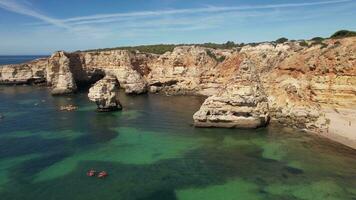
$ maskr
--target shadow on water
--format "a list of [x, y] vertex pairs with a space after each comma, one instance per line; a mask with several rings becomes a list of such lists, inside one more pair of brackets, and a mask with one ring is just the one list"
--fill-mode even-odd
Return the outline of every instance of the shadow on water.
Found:
[[[12, 184], [9, 188], [19, 188], [25, 193], [19, 195], [17, 199], [32, 199], [41, 196], [46, 197], [54, 195], [60, 199], [95, 199], [100, 197], [102, 199], [176, 199], [181, 193], [183, 197], [199, 194], [200, 188], [206, 193], [211, 193], [215, 194], [220, 192], [221, 188], [216, 188], [216, 185], [221, 185], [222, 189], [225, 193], [225, 197], [253, 192], [250, 196], [262, 199], [292, 199], [293, 195], [287, 188], [285, 193], [278, 193], [268, 187], [276, 183], [294, 187], [301, 187], [305, 193], [312, 192], [329, 192], [324, 195], [335, 195], [344, 199], [350, 199], [351, 194], [343, 190], [339, 191], [342, 187], [347, 188], [347, 183], [338, 182], [331, 181], [332, 190], [328, 191], [330, 188], [320, 189], [320, 188], [308, 190], [308, 185], [324, 179], [316, 179], [306, 174], [293, 171], [285, 167], [286, 163], [278, 161], [271, 162], [261, 159], [261, 151], [251, 148], [244, 148], [237, 152], [231, 148], [224, 151], [215, 151], [210, 149], [202, 148], [190, 152], [180, 159], [166, 159], [150, 164], [139, 165], [135, 164], [123, 164], [112, 162], [81, 162], [70, 174], [48, 181], [25, 185], [21, 182]], [[110, 177], [104, 180], [86, 177], [84, 172], [88, 169], [88, 165], [97, 169], [104, 169], [110, 172]], [[20, 177], [26, 177], [26, 173], [20, 170], [22, 167], [12, 172], [14, 180]], [[16, 192], [9, 189], [1, 195], [4, 197], [12, 197]], [[226, 194], [226, 191], [230, 191], [229, 187], [239, 190], [239, 193]], [[237, 183], [230, 181], [236, 178], [240, 179]], [[256, 156], [248, 156], [246, 155], [256, 154]], [[45, 190], [38, 190], [38, 188], [45, 188]], [[208, 199], [215, 199], [202, 195]], [[29, 167], [25, 165], [23, 167]]]
[[[165, 199], [176, 199], [175, 191], [192, 187], [203, 188], [212, 185], [221, 185], [233, 177], [242, 177], [259, 187], [263, 187], [269, 181], [258, 177], [256, 171], [262, 177], [274, 172], [283, 166], [277, 162], [273, 164], [260, 161], [256, 163], [256, 160], [244, 156], [232, 159], [227, 162], [223, 160], [219, 161], [215, 157], [221, 158], [221, 155], [207, 155], [205, 151], [201, 151], [191, 152], [191, 154], [181, 159], [164, 160], [150, 165], [128, 165], [116, 163], [96, 162], [82, 162], [74, 171], [67, 175], [53, 180], [27, 185], [22, 189], [29, 191], [26, 195], [19, 196], [19, 199], [32, 199], [41, 196], [46, 196], [53, 195], [60, 198], [83, 199], [94, 199], [98, 197], [105, 199], [150, 199], [154, 197]], [[88, 165], [98, 169], [105, 169], [111, 172], [110, 178], [103, 180], [85, 177], [84, 172]], [[246, 166], [251, 164], [258, 164], [265, 165], [263, 171], [257, 166], [253, 167], [246, 171]], [[20, 170], [13, 173], [19, 176], [26, 176]], [[3, 197], [9, 197], [13, 194], [10, 189], [9, 193], [2, 194]], [[11, 188], [18, 188], [22, 186], [15, 183]], [[46, 188], [45, 192], [35, 188]], [[262, 194], [261, 197], [268, 197], [268, 194]], [[75, 187], [76, 193], [72, 192]], [[200, 159], [194, 157], [199, 155]], [[268, 178], [273, 179], [273, 177]]]
[[[0, 113], [5, 113], [5, 118], [0, 121], [0, 195], [2, 199], [20, 200], [33, 199], [87, 199], [128, 199], [158, 199], [186, 200], [191, 199], [314, 199], [355, 199], [356, 195], [356, 152], [329, 141], [297, 130], [275, 126], [253, 130], [227, 129], [199, 129], [191, 126], [193, 113], [197, 110], [205, 98], [199, 97], [169, 97], [157, 95], [127, 96], [120, 92], [120, 100], [124, 107], [123, 111], [111, 113], [99, 113], [95, 111], [95, 105], [88, 101], [85, 93], [64, 97], [52, 97], [45, 88], [20, 87], [0, 87]], [[109, 177], [103, 180], [93, 177], [87, 177], [85, 173], [90, 168], [109, 171]], [[73, 112], [59, 112], [58, 107], [68, 104], [77, 105], [79, 109]]]

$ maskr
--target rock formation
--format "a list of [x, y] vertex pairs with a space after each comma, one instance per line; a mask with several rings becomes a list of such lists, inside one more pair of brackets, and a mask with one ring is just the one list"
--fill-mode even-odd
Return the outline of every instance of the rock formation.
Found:
[[[57, 94], [70, 93], [74, 92], [79, 85], [90, 85], [106, 75], [115, 77], [126, 93], [137, 94], [149, 92], [179, 95], [185, 94], [202, 95], [209, 96], [201, 108], [194, 116], [194, 122], [198, 126], [241, 127], [255, 127], [264, 126], [270, 117], [271, 124], [275, 122], [316, 132], [323, 133], [328, 132], [331, 118], [326, 115], [326, 110], [341, 109], [349, 109], [348, 113], [356, 113], [356, 37], [338, 39], [328, 39], [321, 42], [309, 41], [297, 41], [278, 44], [272, 42], [247, 45], [233, 49], [214, 49], [196, 46], [178, 46], [173, 51], [158, 55], [125, 50], [111, 50], [65, 53], [67, 52], [57, 52], [49, 58], [17, 65], [11, 65], [0, 67], [0, 83], [9, 84], [28, 83], [46, 81], [48, 85], [53, 87], [53, 93]], [[111, 100], [105, 100], [100, 106], [107, 107]], [[356, 141], [356, 135], [350, 130], [350, 134]]]
[[47, 59], [38, 59], [27, 63], [16, 65], [9, 65], [1, 66], [0, 69], [0, 84], [33, 84], [42, 83], [46, 82], [45, 75], [45, 70], [47, 63]]
[[65, 106], [60, 106], [60, 109], [58, 110], [63, 111], [68, 111], [71, 112], [69, 111], [74, 111], [78, 109], [78, 107], [73, 105], [63, 105]]
[[168, 52], [160, 56], [155, 60], [149, 63], [149, 69], [150, 73], [146, 76], [150, 91], [155, 92], [159, 91], [168, 94], [196, 94], [205, 92], [204, 88], [201, 88], [203, 80], [206, 76], [205, 74], [209, 74], [214, 71], [214, 68], [219, 62], [212, 56], [216, 50], [193, 46], [183, 46], [181, 47], [176, 47], [173, 52]]
[[[84, 52], [79, 55], [81, 61], [82, 67], [87, 71], [99, 69], [108, 75], [115, 76], [119, 82], [121, 87], [129, 94], [137, 94], [146, 93], [147, 89], [146, 81], [140, 73], [139, 68], [141, 63], [138, 58], [144, 54], [134, 53], [129, 51], [123, 50], [111, 50], [113, 51], [93, 52]], [[148, 55], [143, 57], [147, 63], [153, 56]]]
[[112, 76], [107, 76], [101, 80], [98, 81], [94, 86], [89, 89], [89, 93], [88, 96], [90, 100], [96, 103], [98, 107], [98, 111], [104, 112], [111, 111], [115, 111], [121, 109], [122, 109], [122, 107], [117, 97], [117, 95], [118, 83], [116, 78]]
[[52, 90], [52, 94], [56, 95], [65, 94], [69, 94], [75, 92], [77, 88], [72, 71], [71, 72], [70, 60], [68, 56], [63, 52], [58, 52], [56, 53], [50, 57], [48, 66], [47, 71], [47, 79], [53, 86]]
[[269, 120], [267, 98], [260, 83], [258, 74], [256, 73], [255, 66], [250, 61], [246, 60], [240, 65], [237, 76], [233, 78], [219, 94], [211, 96], [204, 102], [199, 111], [195, 113], [193, 117], [195, 126], [202, 127], [224, 127], [233, 128], [231, 127], [240, 128], [257, 128], [262, 126], [266, 126]]

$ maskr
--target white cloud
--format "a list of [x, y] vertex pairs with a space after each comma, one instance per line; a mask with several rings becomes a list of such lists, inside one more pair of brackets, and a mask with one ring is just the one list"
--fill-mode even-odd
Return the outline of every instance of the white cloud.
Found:
[[289, 8], [298, 7], [315, 6], [319, 6], [323, 5], [343, 3], [353, 1], [351, 0], [332, 0], [330, 1], [324, 1], [304, 3], [275, 4], [264, 5], [246, 6], [238, 6], [224, 7], [210, 6], [201, 8], [181, 9], [162, 10], [152, 11], [146, 11], [134, 12], [122, 13], [102, 14], [98, 14], [87, 16], [83, 16], [64, 19], [61, 21], [68, 23], [72, 23], [77, 25], [82, 24], [105, 23], [110, 23], [115, 21], [119, 21], [126, 20], [132, 18], [152, 17], [156, 16], [173, 15], [191, 14], [208, 13], [214, 13], [234, 11], [255, 10], [266, 9]]
[[25, 5], [31, 5], [27, 2], [20, 3], [14, 0], [0, 0], [0, 7], [6, 10], [16, 13], [20, 14], [25, 15], [36, 18], [45, 22], [49, 24], [68, 29], [71, 29], [71, 27], [64, 22], [63, 22], [60, 20], [53, 18], [47, 16], [38, 12], [33, 9], [32, 9]]
[[[283, 8], [305, 7], [312, 6], [319, 6], [331, 4], [337, 4], [349, 2], [353, 0], [335, 0], [301, 3], [273, 4], [262, 5], [244, 6], [234, 6], [226, 7], [208, 6], [200, 8], [178, 9], [163, 10], [149, 11], [143, 11], [122, 13], [100, 14], [96, 14], [88, 16], [82, 16], [63, 19], [57, 19], [47, 16], [35, 11], [22, 3], [23, 4], [19, 3], [15, 0], [0, 0], [0, 7], [7, 10], [21, 14], [33, 17], [39, 19], [44, 23], [36, 23], [32, 25], [43, 25], [48, 24], [73, 30], [75, 26], [76, 27], [80, 25], [101, 24], [128, 21], [138, 19], [149, 19], [150, 17], [171, 16], [193, 14], [216, 13], [220, 13], [236, 11], [245, 11], [262, 10], [262, 11]], [[247, 12], [243, 13], [248, 17], [250, 14]]]
[[[37, 11], [33, 8], [31, 3], [25, 0], [20, 1], [18, 0], [0, 0], [0, 8], [16, 13], [23, 15], [29, 16], [37, 19], [40, 20], [47, 25], [51, 25], [53, 26], [62, 28], [66, 30], [70, 33], [74, 34], [77, 36], [81, 36], [81, 37], [85, 36], [94, 38], [98, 38], [103, 37], [106, 35], [104, 31], [98, 28], [93, 27], [84, 25], [85, 26], [74, 26], [69, 24], [62, 20], [47, 16], [47, 15], [43, 14], [39, 11]], [[38, 30], [39, 32], [43, 30], [48, 29], [47, 27], [41, 30]]]

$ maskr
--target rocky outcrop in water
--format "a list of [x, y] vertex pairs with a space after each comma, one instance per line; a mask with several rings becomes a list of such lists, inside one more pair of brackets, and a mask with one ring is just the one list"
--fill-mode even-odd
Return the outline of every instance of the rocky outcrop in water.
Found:
[[255, 66], [250, 62], [246, 60], [241, 64], [237, 74], [226, 86], [219, 94], [211, 96], [204, 102], [199, 111], [195, 113], [193, 117], [195, 126], [202, 127], [224, 127], [233, 128], [231, 127], [240, 128], [257, 128], [268, 124], [269, 119], [267, 98], [260, 83], [258, 73], [256, 73]]
[[112, 76], [106, 76], [106, 77], [96, 83], [89, 90], [88, 96], [90, 100], [96, 103], [98, 108], [97, 109], [102, 112], [115, 111], [121, 109], [122, 109], [122, 107], [118, 99], [117, 94], [118, 87], [118, 83], [116, 78]]
[[144, 72], [140, 70], [146, 70], [145, 62], [149, 62], [154, 56], [144, 54], [136, 53], [124, 50], [111, 50], [113, 51], [93, 52], [87, 52], [79, 53], [79, 57], [80, 57], [82, 68], [88, 71], [93, 71], [98, 69], [106, 74], [111, 76], [115, 76], [119, 82], [121, 87], [129, 94], [139, 94], [147, 92], [147, 87], [146, 80], [143, 78]]
[[47, 79], [53, 86], [52, 90], [52, 94], [56, 95], [69, 94], [75, 92], [77, 89], [76, 83], [72, 71], [69, 58], [66, 54], [65, 52], [57, 52], [50, 57], [47, 70]]
[[73, 105], [63, 105], [65, 106], [60, 106], [59, 110], [62, 111], [68, 111], [69, 112], [74, 111], [78, 109], [78, 107]]
[[27, 63], [15, 65], [9, 65], [1, 66], [0, 69], [0, 84], [35, 84], [44, 83], [46, 82], [45, 75], [45, 69], [47, 64], [47, 60], [46, 58], [44, 59], [38, 59]]

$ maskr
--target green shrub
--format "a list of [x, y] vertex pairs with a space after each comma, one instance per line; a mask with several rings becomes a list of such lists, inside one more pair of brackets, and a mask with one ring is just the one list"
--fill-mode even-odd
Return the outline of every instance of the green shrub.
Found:
[[[232, 41], [228, 41], [225, 43], [220, 44], [216, 43], [193, 44], [169, 44], [147, 45], [133, 46], [119, 47], [87, 50], [83, 52], [107, 51], [114, 50], [128, 50], [133, 53], [139, 51], [145, 53], [163, 54], [169, 51], [173, 51], [175, 47], [187, 45], [192, 45], [209, 48], [216, 49], [230, 49], [242, 47], [245, 45], [244, 43], [238, 44]], [[333, 34], [330, 38], [339, 38], [356, 36], [356, 32], [352, 31], [344, 30], [340, 30]], [[310, 45], [314, 45], [318, 44], [322, 45], [322, 48], [325, 48], [327, 45], [321, 42], [325, 39], [321, 37], [316, 37], [311, 40], [314, 42]], [[287, 38], [283, 37], [276, 40], [275, 43], [280, 44], [289, 41]], [[298, 43], [302, 46], [308, 46], [308, 42], [302, 41]], [[256, 46], [261, 43], [249, 43], [247, 45]], [[223, 60], [226, 58], [220, 57], [215, 60]], [[216, 57], [214, 54], [212, 57]]]
[[127, 50], [131, 52], [131, 53], [135, 53], [137, 51], [146, 53], [163, 54], [166, 52], [171, 51], [176, 47], [180, 45], [170, 44], [160, 44], [156, 45], [145, 45], [135, 46], [117, 47], [111, 48], [95, 49], [83, 51], [86, 52], [101, 51], [120, 50]]
[[212, 52], [210, 51], [212, 50], [206, 50], [208, 56], [212, 58], [216, 61], [218, 62], [222, 62], [227, 58], [224, 56], [220, 56], [219, 58]]
[[300, 41], [299, 44], [300, 46], [307, 47], [309, 46], [307, 42], [303, 40], [304, 41]]
[[288, 39], [284, 37], [277, 39], [275, 42], [279, 44], [282, 43], [284, 43], [288, 41]]
[[215, 49], [230, 49], [234, 48], [239, 47], [239, 44], [237, 44], [232, 41], [228, 41], [228, 42], [222, 44], [212, 43], [196, 44], [198, 46], [210, 48]]
[[221, 56], [218, 58], [218, 62], [222, 62], [227, 58], [225, 56]]
[[327, 48], [328, 46], [328, 44], [322, 43], [320, 49]]
[[321, 41], [313, 41], [315, 42], [311, 43], [311, 46], [317, 45], [321, 45], [320, 49], [326, 48], [328, 45], [329, 44], [326, 44]]
[[255, 47], [259, 45], [261, 43], [257, 43], [254, 42], [250, 43], [247, 44], [253, 47]]
[[321, 41], [326, 40], [324, 38], [320, 37], [315, 37], [310, 40], [315, 41]]
[[179, 45], [169, 44], [161, 44], [157, 45], [144, 45], [133, 47], [120, 47], [115, 49], [118, 49], [134, 51], [139, 50], [137, 51], [148, 53], [160, 54], [164, 54], [164, 53], [169, 51], [173, 51], [174, 48], [178, 46]]
[[356, 36], [356, 32], [354, 31], [345, 30], [341, 30], [336, 32], [330, 37], [333, 38], [341, 38], [348, 37], [352, 37]]
[[240, 45], [230, 41], [227, 42], [222, 44], [213, 43], [195, 44], [168, 44], [148, 45], [133, 46], [117, 47], [111, 48], [95, 49], [83, 51], [86, 52], [100, 51], [121, 50], [128, 50], [131, 52], [139, 51], [140, 52], [146, 53], [163, 54], [169, 51], [173, 51], [174, 48], [179, 46], [192, 45], [198, 46], [215, 49], [230, 49], [239, 47]]

